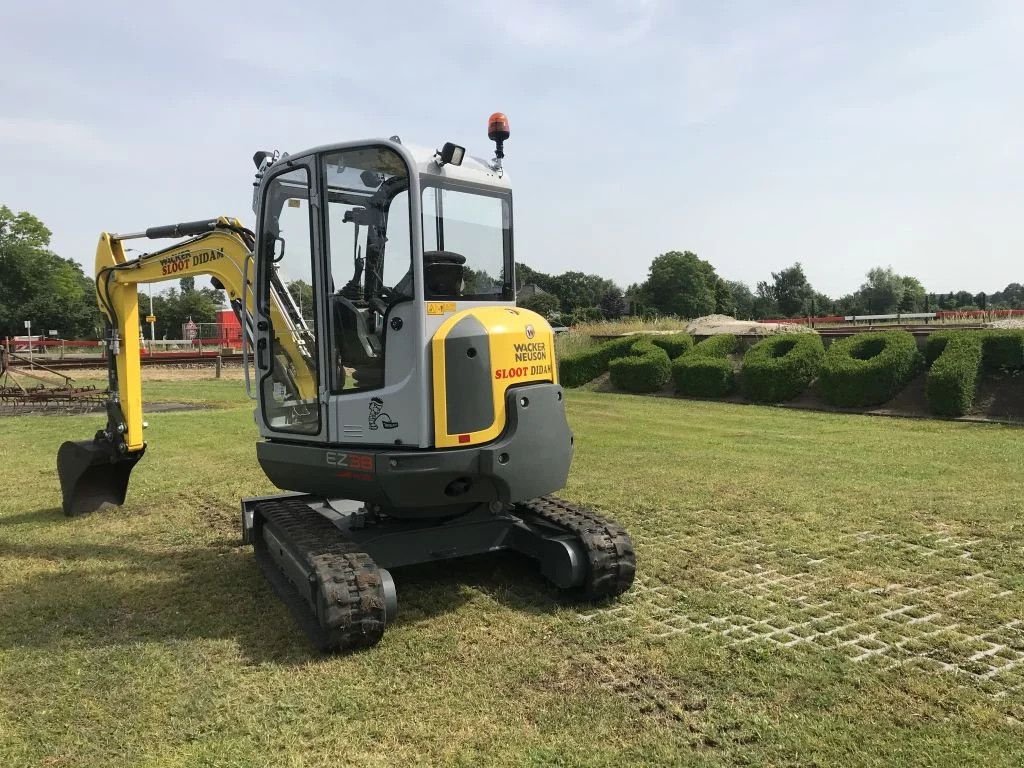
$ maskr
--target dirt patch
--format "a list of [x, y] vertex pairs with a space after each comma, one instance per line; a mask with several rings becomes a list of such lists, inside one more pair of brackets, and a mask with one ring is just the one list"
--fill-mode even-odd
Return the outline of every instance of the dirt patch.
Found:
[[[166, 365], [146, 366], [142, 368], [142, 376], [143, 382], [165, 381], [182, 381], [215, 380], [215, 368], [211, 365], [204, 364], [191, 366], [179, 365]], [[98, 368], [75, 369], [69, 372], [78, 380], [105, 380], [107, 376], [107, 369]], [[221, 379], [243, 381], [244, 377], [244, 369], [239, 365], [225, 363], [222, 367]]]
[[[12, 405], [0, 408], [0, 417], [7, 416], [39, 415], [46, 416], [63, 416], [105, 412], [105, 404], [100, 403], [85, 405], [77, 405], [72, 408], [54, 407], [46, 407], [30, 404], [22, 404]], [[151, 403], [144, 403], [144, 410], [147, 414], [180, 411], [206, 410], [212, 408], [209, 404], [202, 403], [170, 402], [163, 401]]]
[[697, 318], [689, 322], [686, 327], [686, 333], [696, 336], [706, 336], [722, 334], [749, 335], [772, 335], [782, 333], [814, 333], [813, 329], [801, 325], [789, 323], [768, 323], [753, 321], [741, 321], [730, 316], [717, 314]]

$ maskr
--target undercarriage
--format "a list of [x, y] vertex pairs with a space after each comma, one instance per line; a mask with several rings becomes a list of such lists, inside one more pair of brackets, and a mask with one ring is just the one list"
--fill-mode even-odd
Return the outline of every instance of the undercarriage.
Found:
[[359, 502], [323, 499], [303, 494], [287, 494], [242, 500], [243, 540], [252, 544], [261, 569], [313, 643], [322, 651], [331, 652], [371, 646], [379, 641], [387, 624], [397, 616], [397, 592], [390, 568], [507, 550], [518, 552], [537, 561], [542, 574], [558, 589], [579, 601], [597, 601], [624, 593], [632, 583], [636, 566], [632, 542], [624, 529], [592, 512], [550, 496], [512, 505], [482, 504], [454, 518], [433, 520], [397, 519], [369, 511]]

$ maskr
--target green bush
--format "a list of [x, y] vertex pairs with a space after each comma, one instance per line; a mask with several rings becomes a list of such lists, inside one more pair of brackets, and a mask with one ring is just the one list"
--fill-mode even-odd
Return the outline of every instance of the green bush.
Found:
[[709, 357], [691, 354], [682, 356], [673, 362], [671, 372], [676, 391], [682, 394], [697, 397], [721, 397], [729, 394], [735, 389], [735, 379], [732, 362], [727, 358]]
[[685, 333], [679, 333], [675, 334], [671, 334], [652, 336], [650, 339], [653, 344], [665, 350], [670, 360], [674, 360], [680, 356], [690, 351], [694, 345], [693, 338], [689, 335]]
[[732, 334], [709, 336], [673, 362], [671, 374], [677, 392], [690, 396], [703, 397], [721, 397], [729, 394], [735, 389], [735, 377], [732, 363], [727, 356], [736, 350], [738, 339]]
[[944, 330], [931, 333], [927, 338], [925, 348], [925, 361], [929, 368], [942, 354], [950, 338], [955, 334], [963, 333], [963, 331], [949, 330]]
[[791, 399], [800, 395], [817, 375], [825, 353], [820, 335], [807, 333], [771, 336], [755, 344], [745, 354], [740, 377], [743, 394], [751, 400], [766, 402], [778, 402]]
[[[980, 332], [974, 331], [974, 335], [983, 335], [983, 354], [982, 363], [985, 369], [990, 371], [1002, 369], [1018, 370], [1024, 367], [1024, 331], [994, 329]], [[973, 333], [968, 330], [962, 333]]]
[[559, 363], [559, 380], [563, 387], [577, 387], [587, 383], [598, 377], [606, 371], [611, 360], [627, 354], [629, 349], [638, 341], [638, 336], [629, 336], [612, 340], [584, 350], [573, 355], [563, 357]]
[[826, 400], [835, 405], [853, 407], [874, 406], [888, 401], [907, 384], [921, 368], [923, 360], [913, 335], [905, 331], [864, 332], [834, 342], [825, 353], [819, 377], [819, 384]]
[[738, 345], [738, 340], [736, 336], [731, 334], [722, 334], [708, 337], [694, 346], [692, 350], [689, 354], [710, 357], [723, 358], [735, 351]]
[[632, 393], [647, 393], [659, 390], [668, 382], [671, 367], [669, 356], [663, 348], [654, 344], [651, 339], [644, 338], [633, 343], [628, 355], [611, 360], [609, 364], [610, 380], [615, 387]]
[[938, 415], [959, 416], [968, 412], [972, 406], [985, 348], [989, 343], [983, 334], [970, 331], [949, 333], [945, 340], [943, 351], [933, 363], [927, 377], [926, 392], [929, 409]]

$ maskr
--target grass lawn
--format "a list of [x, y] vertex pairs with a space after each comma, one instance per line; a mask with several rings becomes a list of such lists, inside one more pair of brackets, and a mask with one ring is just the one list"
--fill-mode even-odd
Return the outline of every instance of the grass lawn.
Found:
[[239, 542], [237, 497], [272, 491], [255, 462], [252, 411], [238, 382], [158, 383], [152, 399], [212, 401], [214, 409], [150, 414], [149, 452], [136, 469], [126, 507], [68, 521], [61, 514], [53, 458], [62, 439], [91, 436], [102, 416], [25, 416], [0, 420], [0, 459], [6, 488], [0, 498], [0, 766], [644, 765], [1019, 766], [1024, 760], [1024, 531], [1019, 521], [1024, 473], [1021, 428], [859, 416], [573, 391], [567, 396], [578, 451], [566, 497], [611, 513], [629, 528], [638, 547], [638, 582], [625, 600], [594, 608], [562, 604], [528, 564], [511, 556], [395, 571], [401, 616], [373, 651], [326, 659], [313, 654]]

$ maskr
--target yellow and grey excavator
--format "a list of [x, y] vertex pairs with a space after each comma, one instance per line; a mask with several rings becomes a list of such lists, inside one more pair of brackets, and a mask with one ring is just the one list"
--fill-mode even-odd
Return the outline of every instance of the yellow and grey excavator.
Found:
[[[243, 326], [247, 391], [256, 399], [257, 459], [269, 479], [286, 493], [241, 500], [242, 539], [253, 545], [258, 565], [316, 645], [328, 652], [375, 644], [398, 609], [392, 568], [504, 550], [529, 555], [553, 585], [582, 600], [610, 599], [630, 588], [636, 558], [629, 535], [616, 523], [549, 495], [565, 486], [574, 448], [555, 364], [553, 331], [543, 317], [515, 305], [511, 186], [502, 166], [509, 120], [495, 112], [487, 127], [496, 152], [492, 161], [471, 158], [455, 143], [427, 151], [407, 147], [398, 137], [329, 145], [294, 154], [255, 153], [254, 232], [226, 217], [100, 236], [95, 273], [97, 300], [109, 326], [107, 424], [92, 440], [62, 444], [57, 461], [65, 513], [72, 516], [125, 502], [130, 473], [144, 453], [137, 285], [204, 274], [226, 293]], [[128, 260], [122, 243], [135, 238], [180, 240], [163, 249]]]

